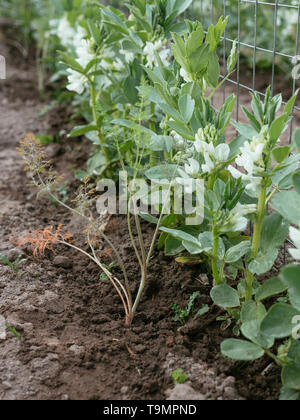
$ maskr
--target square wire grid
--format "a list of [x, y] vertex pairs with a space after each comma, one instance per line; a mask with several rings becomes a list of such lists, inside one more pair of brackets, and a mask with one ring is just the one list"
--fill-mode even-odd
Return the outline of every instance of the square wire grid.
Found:
[[[235, 78], [229, 77], [223, 87], [223, 97], [225, 100], [226, 94], [226, 86], [230, 83], [236, 86], [236, 120], [240, 119], [240, 105], [244, 105], [241, 99], [241, 90], [245, 90], [249, 92], [255, 92], [264, 97], [265, 93], [256, 89], [257, 72], [258, 62], [258, 54], [265, 54], [271, 64], [271, 78], [270, 82], [272, 93], [274, 92], [276, 71], [277, 67], [276, 60], [284, 60], [290, 64], [290, 69], [289, 67], [291, 95], [295, 93], [297, 86], [297, 79], [292, 77], [293, 68], [300, 59], [299, 55], [300, 51], [299, 47], [300, 37], [299, 25], [300, 17], [300, 0], [286, 0], [285, 4], [279, 0], [262, 1], [256, 0], [194, 0], [190, 9], [187, 14], [189, 18], [200, 20], [206, 26], [217, 21], [221, 15], [226, 16], [230, 16], [230, 29], [226, 29], [222, 38], [223, 46], [222, 50], [223, 68], [222, 79], [226, 74], [226, 60], [230, 49], [235, 39], [238, 41], [238, 51], [245, 49], [251, 52], [253, 56], [250, 68], [252, 73], [248, 83], [241, 83], [241, 59], [239, 55]], [[279, 23], [284, 15], [289, 23], [290, 21], [290, 28], [295, 30], [293, 42], [289, 37], [289, 47], [284, 46], [283, 49], [281, 40], [282, 36], [282, 27]], [[261, 35], [264, 27], [260, 26], [261, 22], [261, 15], [266, 13], [269, 32], [268, 48], [261, 44]], [[253, 30], [253, 34], [247, 34], [247, 39], [244, 41], [243, 26], [246, 18], [248, 24]], [[295, 105], [293, 112], [294, 114], [300, 117], [300, 106]], [[291, 141], [294, 127], [292, 122], [290, 128], [290, 133], [289, 140]], [[300, 78], [300, 66], [299, 68], [299, 80]]]
[[[298, 67], [298, 78], [292, 76], [293, 69], [300, 61], [299, 53], [300, 33], [299, 29], [300, 15], [300, 0], [288, 0], [284, 3], [279, 0], [260, 1], [256, 0], [194, 0], [190, 10], [186, 13], [186, 17], [200, 20], [206, 28], [211, 24], [215, 24], [220, 16], [230, 16], [230, 28], [226, 29], [222, 38], [223, 45], [222, 49], [223, 69], [222, 79], [226, 77], [226, 60], [234, 40], [237, 40], [239, 53], [245, 48], [253, 52], [252, 62], [249, 67], [252, 73], [248, 83], [241, 83], [241, 58], [239, 54], [235, 78], [229, 77], [223, 85], [223, 102], [226, 97], [226, 88], [230, 83], [236, 87], [236, 121], [240, 120], [240, 106], [244, 104], [241, 95], [241, 91], [255, 92], [263, 97], [266, 93], [256, 89], [257, 83], [258, 54], [264, 54], [269, 58], [271, 77], [270, 83], [273, 94], [275, 90], [275, 82], [277, 67], [276, 59], [284, 60], [290, 65], [288, 75], [282, 75], [290, 86], [291, 96], [295, 94], [300, 77], [300, 63]], [[288, 48], [281, 41], [285, 27], [279, 24], [283, 15], [285, 17], [290, 29], [294, 29], [293, 40], [290, 35]], [[260, 13], [266, 13], [269, 20], [265, 22], [269, 29], [269, 39], [267, 40], [260, 36], [265, 28], [264, 21], [261, 27]], [[247, 18], [248, 27], [253, 27], [252, 42], [248, 32], [247, 40], [243, 40], [243, 27]], [[300, 106], [296, 104], [293, 110], [293, 114], [300, 122]], [[289, 141], [291, 143], [295, 124], [293, 119], [290, 124]], [[286, 264], [287, 256], [286, 243], [284, 249], [284, 264]], [[294, 245], [288, 238], [287, 243]], [[264, 40], [268, 41], [266, 47]]]

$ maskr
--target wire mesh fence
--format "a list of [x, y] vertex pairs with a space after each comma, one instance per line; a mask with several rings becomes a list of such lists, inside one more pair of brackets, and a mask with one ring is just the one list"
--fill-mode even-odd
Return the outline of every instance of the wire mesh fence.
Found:
[[[222, 99], [224, 102], [228, 88], [235, 92], [237, 97], [235, 118], [238, 122], [241, 118], [240, 105], [249, 105], [249, 92], [255, 92], [263, 97], [266, 93], [258, 88], [263, 84], [258, 83], [258, 72], [261, 78], [265, 79], [263, 85], [266, 87], [270, 85], [273, 94], [284, 90], [283, 94], [286, 99], [295, 94], [296, 90], [300, 85], [300, 34], [299, 30], [300, 14], [300, 0], [285, 0], [285, 4], [277, 0], [262, 1], [256, 0], [195, 0], [189, 13], [189, 18], [201, 20], [206, 28], [222, 16], [231, 16], [222, 41], [222, 48], [221, 55], [223, 59], [223, 71], [222, 78], [226, 78], [226, 59], [234, 41], [237, 40], [239, 55], [236, 72], [233, 77], [229, 77], [223, 85]], [[300, 122], [300, 104], [298, 100], [295, 105], [293, 111], [294, 118], [291, 122], [289, 131], [284, 141], [291, 142], [296, 121]], [[286, 244], [284, 250], [284, 264], [286, 264], [287, 257]], [[276, 86], [277, 82], [281, 86]], [[292, 245], [292, 241], [287, 241]], [[283, 105], [287, 104], [284, 100]]]
[[[257, 92], [263, 97], [266, 93], [258, 88], [257, 81], [257, 73], [263, 70], [266, 86], [270, 85], [273, 93], [279, 91], [275, 81], [281, 80], [280, 87], [284, 86], [285, 93], [294, 94], [299, 85], [300, 75], [300, 50], [299, 46], [300, 36], [299, 31], [300, 9], [300, 0], [286, 0], [284, 4], [278, 0], [263, 1], [255, 0], [195, 0], [189, 13], [189, 17], [199, 19], [207, 27], [221, 16], [230, 16], [230, 20], [224, 35], [222, 48], [223, 64], [223, 73], [221, 77], [225, 77], [226, 71], [226, 58], [234, 41], [238, 40], [238, 48], [240, 55], [235, 76], [228, 78], [223, 87], [223, 96], [225, 97], [228, 84], [232, 84], [235, 88], [237, 97], [236, 106], [236, 119], [240, 120], [240, 105], [243, 104], [242, 91]], [[300, 104], [298, 101], [294, 109], [294, 114], [300, 118]], [[293, 129], [293, 123], [291, 123], [289, 137], [291, 141]], [[241, 77], [241, 73], [246, 69], [248, 77]]]

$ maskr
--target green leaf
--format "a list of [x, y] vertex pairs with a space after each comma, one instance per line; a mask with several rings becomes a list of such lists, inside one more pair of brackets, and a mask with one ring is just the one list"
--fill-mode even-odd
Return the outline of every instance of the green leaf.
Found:
[[271, 141], [275, 141], [279, 139], [280, 136], [284, 130], [287, 124], [288, 119], [288, 115], [284, 114], [274, 121], [273, 122], [270, 128], [270, 139]]
[[200, 308], [194, 317], [194, 319], [195, 319], [200, 316], [202, 316], [209, 312], [210, 309], [208, 305], [206, 305], [206, 304], [201, 307], [203, 308]]
[[282, 387], [281, 390], [281, 392], [279, 400], [282, 401], [291, 401], [300, 400], [300, 392], [286, 387]]
[[91, 20], [89, 20], [88, 23], [89, 30], [91, 35], [96, 43], [98, 47], [101, 47], [103, 43], [103, 38], [102, 40], [100, 28], [98, 28], [96, 24]]
[[262, 284], [259, 288], [256, 293], [255, 298], [258, 301], [262, 301], [271, 297], [275, 296], [284, 292], [288, 289], [287, 285], [278, 277], [267, 280], [263, 285]]
[[300, 341], [298, 340], [299, 341], [294, 341], [291, 346], [288, 353], [288, 358], [294, 362], [295, 364], [300, 365]]
[[271, 205], [272, 209], [276, 211], [280, 214], [287, 220], [291, 223], [296, 225], [300, 225], [300, 196], [296, 192], [290, 191], [283, 191], [283, 192], [276, 194], [272, 200]]
[[195, 107], [195, 102], [191, 97], [190, 95], [184, 95], [179, 98], [179, 102], [178, 103], [180, 112], [183, 118], [183, 121], [187, 124], [189, 123], [193, 115]]
[[244, 107], [242, 107], [245, 114], [252, 126], [257, 132], [258, 134], [261, 130], [261, 125], [257, 119], [256, 119], [254, 115], [249, 112], [246, 107], [242, 106]]
[[280, 215], [276, 214], [271, 214], [265, 218], [262, 229], [261, 242], [261, 247], [260, 247], [263, 251], [270, 248], [279, 247], [283, 244], [285, 240], [288, 235], [289, 229], [289, 225]]
[[288, 102], [285, 107], [284, 111], [288, 116], [292, 113], [295, 103], [296, 100], [299, 92], [299, 89], [298, 89], [295, 94]]
[[274, 263], [274, 262], [278, 256], [278, 249], [269, 249], [265, 252], [259, 251], [258, 255], [249, 265], [249, 269], [253, 275], [254, 274], [260, 275], [269, 271], [272, 267]]
[[183, 247], [189, 252], [189, 254], [194, 255], [203, 254], [201, 253], [205, 252], [200, 242], [197, 244], [189, 242], [185, 240], [182, 243]]
[[292, 178], [294, 186], [298, 194], [300, 194], [300, 171], [297, 171], [293, 176]]
[[100, 173], [106, 166], [106, 160], [104, 156], [101, 151], [92, 156], [87, 162], [87, 170], [89, 174], [99, 175], [99, 171]]
[[272, 152], [273, 156], [277, 163], [281, 163], [289, 156], [290, 152], [290, 147], [288, 146], [281, 146], [283, 147], [278, 147], [274, 148]]
[[295, 316], [300, 316], [300, 311], [299, 311], [291, 306], [283, 303], [278, 303], [271, 307], [266, 316], [263, 320], [261, 326], [261, 330], [265, 335], [272, 336], [276, 338], [284, 338], [289, 337], [292, 333], [295, 326], [292, 322]]
[[237, 291], [231, 287], [225, 284], [221, 284], [223, 285], [219, 285], [212, 288], [210, 295], [214, 303], [219, 306], [225, 308], [232, 308], [240, 306], [240, 300]]
[[143, 219], [150, 223], [157, 225], [158, 223], [158, 218], [155, 217], [149, 214], [145, 213], [139, 213], [139, 216]]
[[207, 79], [210, 85], [211, 86], [215, 88], [216, 87], [217, 87], [220, 76], [220, 68], [219, 59], [215, 51], [209, 53], [209, 58], [207, 72]]
[[171, 48], [174, 56], [177, 62], [184, 68], [186, 67], [186, 52], [184, 42], [182, 38], [179, 34], [172, 32], [172, 36], [174, 43]]
[[297, 128], [294, 135], [294, 141], [298, 151], [300, 154], [300, 128]]
[[230, 148], [230, 152], [229, 159], [231, 159], [240, 153], [240, 149], [244, 144], [247, 140], [246, 138], [240, 135], [230, 142], [229, 146]]
[[233, 72], [236, 66], [238, 58], [237, 43], [236, 39], [233, 43], [230, 55], [228, 58], [227, 63], [227, 70], [229, 74]]
[[225, 262], [229, 264], [234, 263], [241, 259], [251, 248], [251, 246], [250, 241], [242, 241], [242, 242], [235, 246], [230, 248], [226, 253], [225, 256]]
[[260, 275], [270, 270], [272, 267], [278, 255], [278, 249], [284, 242], [288, 235], [289, 229], [289, 224], [279, 215], [274, 213], [266, 217], [264, 221], [262, 230], [261, 239], [260, 249], [257, 258], [249, 264], [249, 268], [252, 273]]
[[73, 57], [68, 54], [64, 52], [59, 52], [63, 63], [68, 67], [82, 74], [85, 74], [85, 70]]
[[190, 63], [191, 67], [193, 73], [197, 74], [201, 73], [207, 68], [209, 59], [209, 47], [207, 44], [203, 44], [200, 48], [193, 53], [189, 58]]
[[298, 391], [300, 391], [300, 364], [292, 363], [290, 363], [282, 369], [282, 382], [285, 387]]
[[97, 127], [96, 126], [91, 124], [91, 125], [80, 126], [76, 126], [71, 132], [69, 135], [69, 137], [78, 137], [83, 135], [89, 132], [93, 131], [97, 131]]
[[195, 138], [194, 134], [193, 133], [190, 129], [186, 127], [186, 125], [177, 121], [169, 121], [168, 120], [167, 125], [174, 130], [179, 134], [185, 138], [189, 140], [194, 140]]
[[243, 304], [241, 312], [241, 319], [242, 323], [246, 323], [252, 321], [262, 321], [266, 314], [267, 313], [265, 308], [263, 304], [259, 302], [250, 301]]
[[129, 103], [134, 104], [138, 101], [138, 98], [137, 81], [134, 77], [130, 76], [129, 76], [125, 79], [123, 89], [124, 90], [124, 94], [128, 99]]
[[170, 136], [164, 136], [154, 135], [151, 139], [148, 148], [153, 151], [165, 151], [169, 153], [173, 148], [174, 146], [174, 138]]
[[181, 115], [180, 114], [176, 109], [167, 104], [163, 103], [159, 103], [160, 108], [168, 115], [180, 123], [182, 123], [184, 122]]
[[204, 38], [204, 33], [203, 29], [201, 25], [200, 24], [196, 31], [192, 32], [186, 43], [186, 47], [187, 55], [190, 56], [199, 48], [200, 48], [203, 42]]
[[248, 140], [252, 140], [255, 135], [256, 137], [258, 133], [257, 132], [254, 128], [246, 124], [241, 123], [233, 121], [232, 124], [241, 135]]
[[256, 360], [260, 358], [264, 355], [264, 350], [259, 346], [253, 343], [247, 341], [236, 339], [229, 339], [224, 341], [221, 345], [221, 351], [223, 355], [230, 358], [234, 360], [251, 361]]
[[147, 134], [151, 134], [151, 135], [155, 134], [153, 131], [147, 128], [132, 121], [128, 120], [118, 119], [116, 119], [111, 121], [111, 124], [120, 125], [134, 130], [138, 132], [142, 132]]
[[289, 292], [289, 298], [291, 303], [293, 307], [300, 311], [300, 270], [299, 266], [294, 265], [290, 265], [290, 266], [285, 267], [281, 270], [280, 279], [288, 286]]
[[180, 230], [172, 229], [164, 227], [161, 227], [160, 230], [164, 232], [168, 233], [174, 237], [183, 241], [189, 242], [198, 246], [199, 245], [199, 241], [196, 238], [189, 234], [185, 232]]
[[166, 180], [169, 185], [169, 181], [173, 180], [178, 174], [177, 169], [178, 171], [178, 165], [164, 164], [162, 165], [155, 166], [145, 171], [145, 176], [149, 179], [153, 181], [160, 182]]
[[260, 327], [261, 321], [257, 320], [253, 320], [245, 323], [242, 325], [241, 330], [244, 336], [252, 342], [263, 348], [267, 348], [268, 349], [272, 347], [273, 347], [275, 340], [273, 337], [270, 337], [266, 335], [261, 332]]
[[[181, 15], [191, 4], [192, 2], [192, 0], [175, 0], [175, 3], [173, 7], [173, 10], [176, 11], [177, 16]], [[169, 10], [169, 15], [170, 13], [170, 5], [169, 8], [166, 10]]]
[[174, 256], [178, 254], [184, 250], [184, 248], [182, 244], [182, 240], [179, 240], [175, 238], [170, 235], [169, 234], [165, 241], [165, 255], [168, 256]]

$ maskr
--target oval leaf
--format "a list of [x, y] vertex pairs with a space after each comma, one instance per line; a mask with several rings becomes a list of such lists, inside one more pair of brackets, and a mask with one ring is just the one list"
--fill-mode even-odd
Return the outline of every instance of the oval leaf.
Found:
[[237, 291], [231, 287], [225, 284], [215, 286], [211, 291], [210, 295], [214, 303], [219, 306], [225, 308], [232, 308], [240, 306], [240, 300]]
[[264, 355], [264, 351], [262, 348], [255, 344], [247, 341], [235, 339], [229, 339], [224, 341], [221, 345], [221, 351], [223, 355], [235, 360], [250, 361], [256, 360], [260, 358]]

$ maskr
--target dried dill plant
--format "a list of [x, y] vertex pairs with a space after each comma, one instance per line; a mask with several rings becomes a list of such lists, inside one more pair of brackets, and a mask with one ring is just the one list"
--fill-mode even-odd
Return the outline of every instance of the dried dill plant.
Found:
[[52, 226], [47, 226], [44, 230], [40, 229], [35, 230], [33, 233], [27, 232], [24, 237], [17, 237], [16, 235], [10, 240], [18, 246], [23, 246], [29, 244], [33, 245], [33, 256], [38, 259], [42, 258], [45, 254], [45, 251], [48, 250], [54, 252], [54, 245], [60, 243], [69, 245], [71, 240], [73, 236], [71, 233], [63, 233], [62, 228], [63, 224], [60, 224], [54, 232]]

